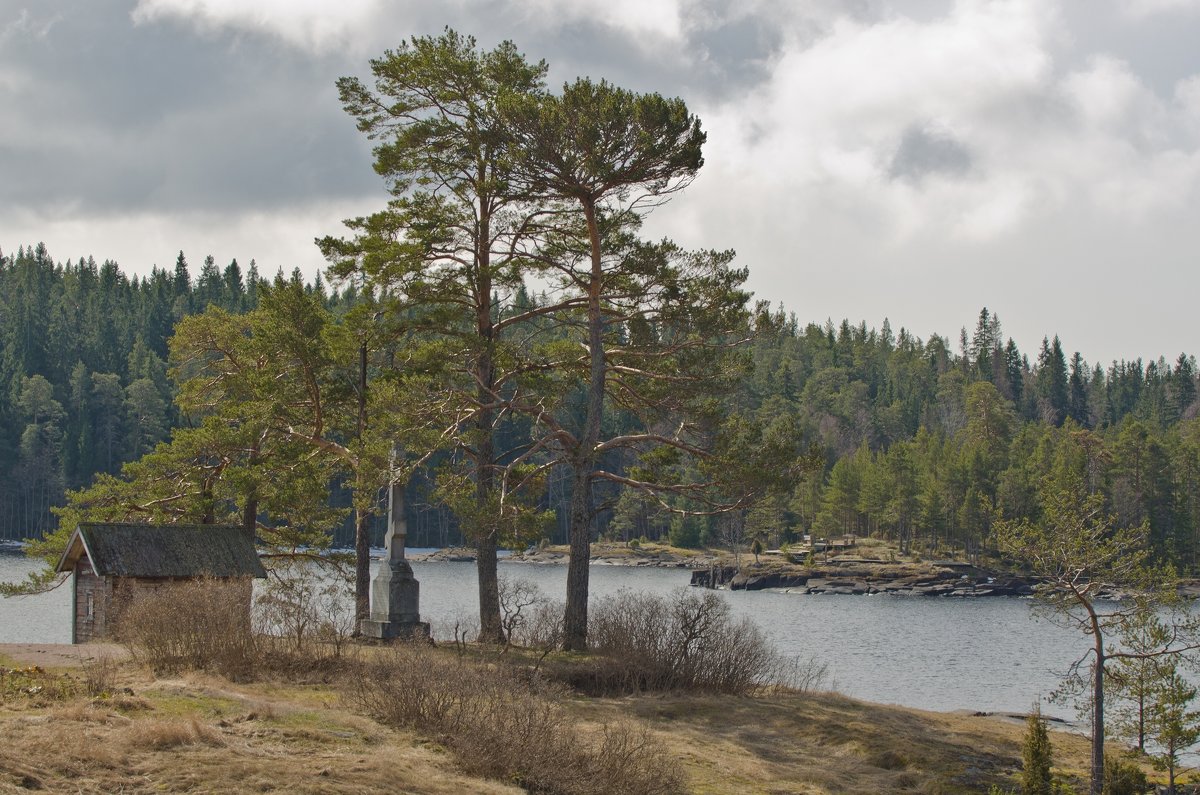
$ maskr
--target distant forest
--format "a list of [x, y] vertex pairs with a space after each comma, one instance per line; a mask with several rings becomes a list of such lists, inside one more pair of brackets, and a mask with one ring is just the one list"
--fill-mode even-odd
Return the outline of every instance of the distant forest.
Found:
[[[1038, 518], [1041, 491], [1069, 477], [1104, 495], [1120, 525], [1149, 524], [1156, 553], [1194, 570], [1200, 551], [1200, 387], [1194, 355], [1096, 364], [1066, 353], [1058, 337], [1047, 337], [1037, 352], [1025, 353], [1003, 335], [999, 317], [985, 308], [956, 341], [935, 334], [924, 341], [905, 331], [848, 322], [801, 325], [793, 314], [759, 303], [746, 351], [752, 373], [726, 401], [765, 427], [782, 421], [797, 426], [810, 448], [812, 463], [790, 492], [772, 496], [745, 510], [714, 516], [674, 515], [635, 490], [609, 495], [614, 505], [599, 518], [601, 533], [615, 539], [667, 539], [684, 546], [744, 543], [755, 536], [774, 546], [803, 535], [884, 534], [932, 555], [955, 549], [972, 554], [989, 549], [991, 526], [1000, 518]], [[65, 493], [144, 455], [188, 420], [173, 405], [175, 385], [167, 377], [168, 342], [179, 319], [214, 306], [235, 314], [255, 309], [263, 280], [252, 260], [244, 270], [235, 259], [223, 267], [207, 256], [195, 272], [181, 251], [173, 267], [130, 279], [111, 261], [54, 262], [41, 244], [0, 258], [0, 539], [36, 537], [56, 526], [51, 508], [63, 504]], [[409, 487], [409, 545], [440, 546], [462, 541], [451, 511], [430, 497], [429, 477], [417, 476]], [[330, 290], [318, 279], [304, 286], [336, 317], [357, 302], [354, 289]], [[565, 541], [566, 479], [550, 475], [544, 502], [560, 516], [550, 541]], [[335, 531], [336, 543], [350, 544], [354, 529], [347, 523]], [[335, 492], [335, 504], [347, 505], [346, 495]], [[301, 280], [299, 272], [270, 278]]]

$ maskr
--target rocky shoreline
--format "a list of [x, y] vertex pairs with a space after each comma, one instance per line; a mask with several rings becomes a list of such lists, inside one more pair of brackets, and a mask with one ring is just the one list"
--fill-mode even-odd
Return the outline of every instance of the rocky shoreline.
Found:
[[[739, 568], [731, 563], [729, 554], [714, 552], [684, 554], [664, 548], [645, 550], [599, 544], [593, 547], [591, 564], [662, 568], [691, 570], [690, 586], [736, 590], [777, 590], [801, 594], [866, 595], [884, 593], [901, 595], [971, 597], [998, 596], [1026, 596], [1033, 593], [1034, 581], [952, 561], [913, 564], [853, 558], [837, 559], [811, 566], [789, 563], [776, 559], [761, 563], [748, 563]], [[500, 559], [500, 563], [520, 563], [542, 565], [564, 565], [569, 558], [566, 549], [552, 547], [511, 554]], [[466, 548], [447, 548], [414, 559], [429, 561], [471, 561], [475, 559], [474, 551]]]
[[[613, 544], [594, 544], [590, 561], [594, 565], [687, 569], [691, 571], [690, 586], [739, 590], [770, 590], [809, 595], [860, 595], [935, 596], [963, 598], [1031, 596], [1039, 582], [1035, 579], [952, 560], [909, 562], [848, 557], [838, 557], [810, 565], [786, 562], [777, 556], [766, 557], [762, 562], [746, 562], [739, 568], [728, 553], [711, 551], [692, 552], [663, 547], [640, 549]], [[569, 555], [564, 547], [548, 547], [500, 557], [500, 562], [542, 565], [566, 565]], [[412, 558], [425, 561], [475, 561], [475, 552], [468, 548], [448, 548]], [[1200, 598], [1200, 580], [1181, 581], [1179, 591], [1184, 598]], [[1100, 592], [1100, 599], [1121, 599], [1125, 594], [1114, 590]]]
[[785, 592], [814, 595], [868, 595], [885, 593], [906, 596], [941, 596], [971, 598], [994, 596], [1029, 596], [1034, 592], [1034, 581], [1010, 575], [1003, 575], [965, 564], [954, 563], [930, 564], [916, 571], [914, 566], [901, 566], [855, 562], [844, 565], [826, 565], [809, 569], [757, 571], [752, 568], [737, 569], [732, 566], [719, 566], [692, 571], [691, 586], [712, 588], [726, 587], [732, 590], [781, 590]]
[[[590, 563], [594, 565], [611, 565], [637, 567], [692, 569], [704, 568], [718, 564], [723, 560], [718, 554], [702, 552], [685, 556], [669, 551], [654, 551], [642, 552], [622, 547], [612, 547], [598, 544], [593, 546]], [[541, 565], [566, 565], [570, 555], [564, 548], [552, 547], [504, 555], [498, 559], [498, 563], [517, 563]], [[477, 559], [474, 549], [462, 547], [440, 549], [429, 553], [409, 555], [410, 560], [426, 562], [472, 562]]]

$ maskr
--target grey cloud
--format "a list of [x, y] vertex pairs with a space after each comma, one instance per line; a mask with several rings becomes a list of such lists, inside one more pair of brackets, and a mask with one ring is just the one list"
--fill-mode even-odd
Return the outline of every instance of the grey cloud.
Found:
[[1064, 42], [1062, 67], [1067, 70], [1083, 67], [1090, 58], [1100, 52], [1129, 62], [1132, 71], [1164, 100], [1170, 100], [1176, 82], [1200, 72], [1196, 56], [1196, 43], [1200, 38], [1200, 15], [1193, 13], [1166, 13], [1138, 17], [1117, 13], [1101, 13], [1102, 7], [1089, 0], [1068, 0], [1061, 5], [1064, 27], [1072, 33]]
[[171, 20], [135, 25], [130, 18], [133, 3], [111, 0], [81, 4], [60, 0], [39, 4], [38, 14], [61, 17], [42, 37], [11, 35], [0, 53], [0, 67], [23, 77], [0, 88], [5, 106], [20, 113], [0, 151], [0, 170], [9, 177], [0, 183], [0, 200], [42, 210], [74, 206], [79, 213], [114, 214], [147, 207], [174, 210], [249, 208], [267, 210], [319, 198], [358, 195], [378, 184], [369, 167], [368, 149], [339, 108], [332, 83], [344, 71], [329, 59], [298, 52], [269, 37], [223, 32], [201, 33], [184, 23]]
[[918, 182], [930, 175], [953, 177], [961, 176], [970, 171], [972, 164], [971, 154], [965, 146], [947, 133], [918, 125], [912, 125], [905, 131], [888, 167], [887, 174], [892, 179], [904, 179]]
[[765, 11], [745, 12], [726, 0], [707, 0], [686, 26], [686, 46], [649, 36], [635, 36], [600, 19], [561, 25], [553, 19], [531, 19], [518, 3], [394, 3], [383, 6], [364, 37], [343, 48], [315, 54], [263, 32], [247, 32], [230, 26], [207, 28], [167, 14], [136, 25], [131, 18], [135, 0], [43, 0], [31, 11], [0, 12], [4, 41], [0, 51], [0, 78], [16, 73], [21, 79], [0, 80], [0, 98], [16, 117], [0, 135], [0, 200], [45, 214], [116, 215], [148, 209], [163, 211], [268, 211], [323, 200], [379, 194], [382, 185], [370, 167], [370, 147], [341, 110], [332, 85], [339, 75], [368, 73], [367, 59], [413, 35], [436, 34], [446, 25], [477, 35], [484, 47], [509, 37], [533, 59], [547, 58], [554, 83], [587, 75], [638, 90], [682, 96], [692, 104], [733, 99], [767, 78], [769, 65], [782, 45], [778, 23]]
[[703, 53], [702, 62], [709, 73], [713, 88], [724, 96], [768, 79], [771, 62], [782, 49], [783, 36], [778, 26], [763, 18], [747, 16], [738, 19], [724, 20], [719, 24], [692, 32], [691, 43]]

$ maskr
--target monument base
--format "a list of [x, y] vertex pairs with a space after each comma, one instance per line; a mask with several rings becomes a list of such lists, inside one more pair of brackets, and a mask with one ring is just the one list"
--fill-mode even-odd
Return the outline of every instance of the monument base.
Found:
[[362, 637], [385, 641], [400, 640], [427, 640], [431, 638], [430, 627], [427, 622], [416, 621], [404, 622], [382, 621], [374, 619], [365, 619], [360, 622], [359, 629]]
[[380, 568], [372, 583], [372, 605], [374, 609], [370, 617], [360, 622], [359, 631], [365, 637], [383, 640], [398, 640], [427, 639], [431, 637], [429, 624], [420, 620], [419, 609], [419, 584], [413, 575], [411, 567], [404, 559], [389, 562]]

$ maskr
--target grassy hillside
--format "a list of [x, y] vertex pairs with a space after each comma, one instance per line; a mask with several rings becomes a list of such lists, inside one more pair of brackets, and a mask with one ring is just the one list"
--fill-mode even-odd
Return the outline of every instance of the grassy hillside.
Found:
[[[437, 741], [374, 721], [343, 697], [344, 677], [354, 676], [353, 665], [321, 675], [327, 682], [261, 681], [241, 684], [201, 672], [160, 679], [131, 661], [79, 664], [63, 669], [32, 670], [11, 659], [0, 661], [5, 671], [0, 712], [0, 792], [224, 792], [365, 793], [385, 790], [416, 793], [516, 793], [524, 790], [465, 774], [461, 763]], [[1021, 723], [996, 717], [933, 713], [867, 703], [832, 694], [775, 693], [748, 697], [674, 694], [603, 698], [572, 696], [561, 702], [574, 724], [584, 730], [629, 721], [645, 729], [667, 758], [677, 760], [688, 793], [950, 793], [987, 792], [991, 785], [1014, 786], [1020, 751]], [[1084, 738], [1057, 731], [1053, 737], [1059, 771], [1074, 778], [1087, 768]]]

